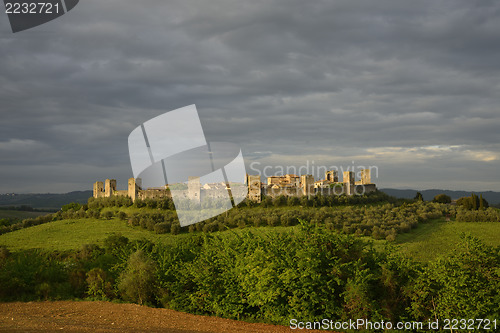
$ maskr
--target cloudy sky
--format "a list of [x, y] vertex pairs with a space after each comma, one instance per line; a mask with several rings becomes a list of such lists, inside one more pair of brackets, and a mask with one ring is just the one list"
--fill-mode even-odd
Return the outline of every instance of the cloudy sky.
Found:
[[374, 179], [379, 187], [427, 189], [432, 188], [479, 191], [500, 189], [500, 2], [487, 0], [437, 1], [335, 0], [143, 0], [82, 0], [73, 10], [60, 18], [38, 27], [12, 34], [6, 14], [0, 12], [0, 167], [1, 173], [0, 192], [62, 192], [91, 189], [93, 181], [116, 178], [121, 189], [132, 175], [127, 144], [128, 133], [143, 122], [167, 111], [196, 103], [208, 141], [232, 141], [241, 146], [249, 172], [268, 166], [335, 166], [339, 169], [355, 166], [377, 166], [378, 178]]

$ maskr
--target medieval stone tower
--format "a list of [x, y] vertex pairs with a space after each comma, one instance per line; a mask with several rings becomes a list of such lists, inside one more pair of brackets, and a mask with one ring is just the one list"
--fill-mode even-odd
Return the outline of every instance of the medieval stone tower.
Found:
[[371, 184], [371, 174], [370, 169], [362, 169], [361, 172], [361, 184]]
[[99, 181], [93, 184], [93, 197], [95, 198], [104, 197], [104, 186], [103, 182]]
[[345, 194], [349, 196], [353, 195], [355, 191], [355, 177], [354, 172], [350, 171], [345, 171], [343, 174], [343, 181], [345, 190]]
[[331, 182], [338, 182], [338, 172], [335, 170], [330, 170], [325, 172], [325, 180]]
[[248, 175], [247, 173], [246, 181], [248, 188], [248, 198], [253, 201], [257, 202], [261, 202], [262, 196], [262, 184], [259, 175]]
[[135, 178], [130, 178], [128, 181], [128, 196], [133, 200], [131, 201], [135, 201], [138, 195], [138, 193], [141, 188], [141, 179], [137, 177], [137, 181]]
[[311, 175], [302, 175], [301, 178], [301, 182], [303, 193], [304, 196], [308, 196], [308, 197], [315, 194], [314, 183], [314, 177]]
[[201, 201], [201, 190], [200, 177], [188, 177], [188, 198], [198, 203], [202, 202]]
[[106, 179], [105, 182], [105, 197], [111, 197], [116, 190], [116, 180], [114, 179]]

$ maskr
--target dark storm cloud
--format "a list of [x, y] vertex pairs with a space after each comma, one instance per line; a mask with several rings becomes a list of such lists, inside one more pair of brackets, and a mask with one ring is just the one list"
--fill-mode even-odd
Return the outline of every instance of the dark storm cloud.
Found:
[[11, 33], [6, 19], [0, 22], [0, 96], [2, 117], [0, 137], [0, 161], [3, 177], [0, 191], [64, 191], [89, 188], [93, 180], [116, 177], [122, 185], [131, 174], [128, 156], [127, 137], [131, 130], [144, 121], [169, 110], [196, 103], [207, 135], [211, 141], [228, 141], [240, 144], [248, 160], [275, 165], [301, 165], [307, 159], [328, 165], [346, 165], [356, 163], [380, 166], [380, 185], [423, 188], [431, 186], [458, 189], [498, 189], [500, 184], [496, 177], [500, 155], [499, 145], [500, 4], [495, 1], [329, 1], [269, 0], [255, 1], [203, 0], [129, 2], [114, 0], [102, 2], [87, 0], [62, 17], [42, 26], [16, 34]]

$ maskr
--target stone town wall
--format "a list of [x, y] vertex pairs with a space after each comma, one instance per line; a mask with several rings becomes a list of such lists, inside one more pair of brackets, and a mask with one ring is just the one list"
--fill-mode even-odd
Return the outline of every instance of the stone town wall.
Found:
[[[343, 173], [343, 182], [338, 182], [338, 175], [337, 171], [327, 171], [325, 174], [325, 180], [315, 182], [313, 175], [302, 175], [300, 178], [300, 183], [297, 187], [295, 180], [290, 184], [283, 185], [273, 184], [262, 184], [259, 175], [247, 175], [246, 179], [246, 183], [248, 187], [248, 198], [253, 201], [260, 202], [263, 195], [269, 196], [274, 198], [281, 195], [299, 197], [320, 194], [324, 196], [333, 195], [354, 195], [370, 193], [376, 191], [376, 185], [371, 182], [371, 177], [369, 168], [361, 171], [361, 180], [355, 182], [355, 176], [353, 171], [347, 171]], [[98, 181], [93, 184], [93, 194], [94, 198], [117, 196], [129, 196], [134, 202], [137, 198], [142, 199], [151, 199], [172, 198], [171, 193], [168, 189], [162, 188], [152, 188], [143, 190], [141, 187], [141, 179], [130, 178], [128, 181], [128, 190], [116, 191], [116, 180], [112, 179], [106, 179], [105, 183]], [[227, 189], [223, 188], [206, 190], [202, 188], [198, 178], [194, 177], [189, 177], [187, 189], [178, 191], [186, 197], [200, 202], [203, 197], [218, 198], [227, 197]], [[295, 175], [292, 179], [296, 179]]]

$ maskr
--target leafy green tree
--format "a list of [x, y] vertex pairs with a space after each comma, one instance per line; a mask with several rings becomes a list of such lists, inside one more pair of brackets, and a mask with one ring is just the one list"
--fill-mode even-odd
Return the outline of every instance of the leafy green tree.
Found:
[[471, 210], [472, 208], [472, 198], [470, 197], [461, 197], [463, 198], [459, 198], [456, 203], [458, 205], [456, 206], [461, 206], [467, 210]]
[[414, 196], [414, 200], [419, 201], [424, 201], [423, 196], [420, 192], [417, 192], [415, 198]]
[[64, 212], [65, 212], [71, 209], [74, 211], [77, 211], [82, 207], [81, 204], [74, 202], [72, 202], [68, 204], [62, 206], [61, 210]]
[[130, 256], [125, 271], [120, 275], [118, 287], [120, 294], [125, 300], [135, 302], [139, 304], [154, 303], [157, 290], [156, 265], [142, 250], [139, 250]]
[[444, 194], [439, 194], [434, 197], [433, 202], [441, 203], [446, 204], [451, 203], [451, 197], [443, 193]]

